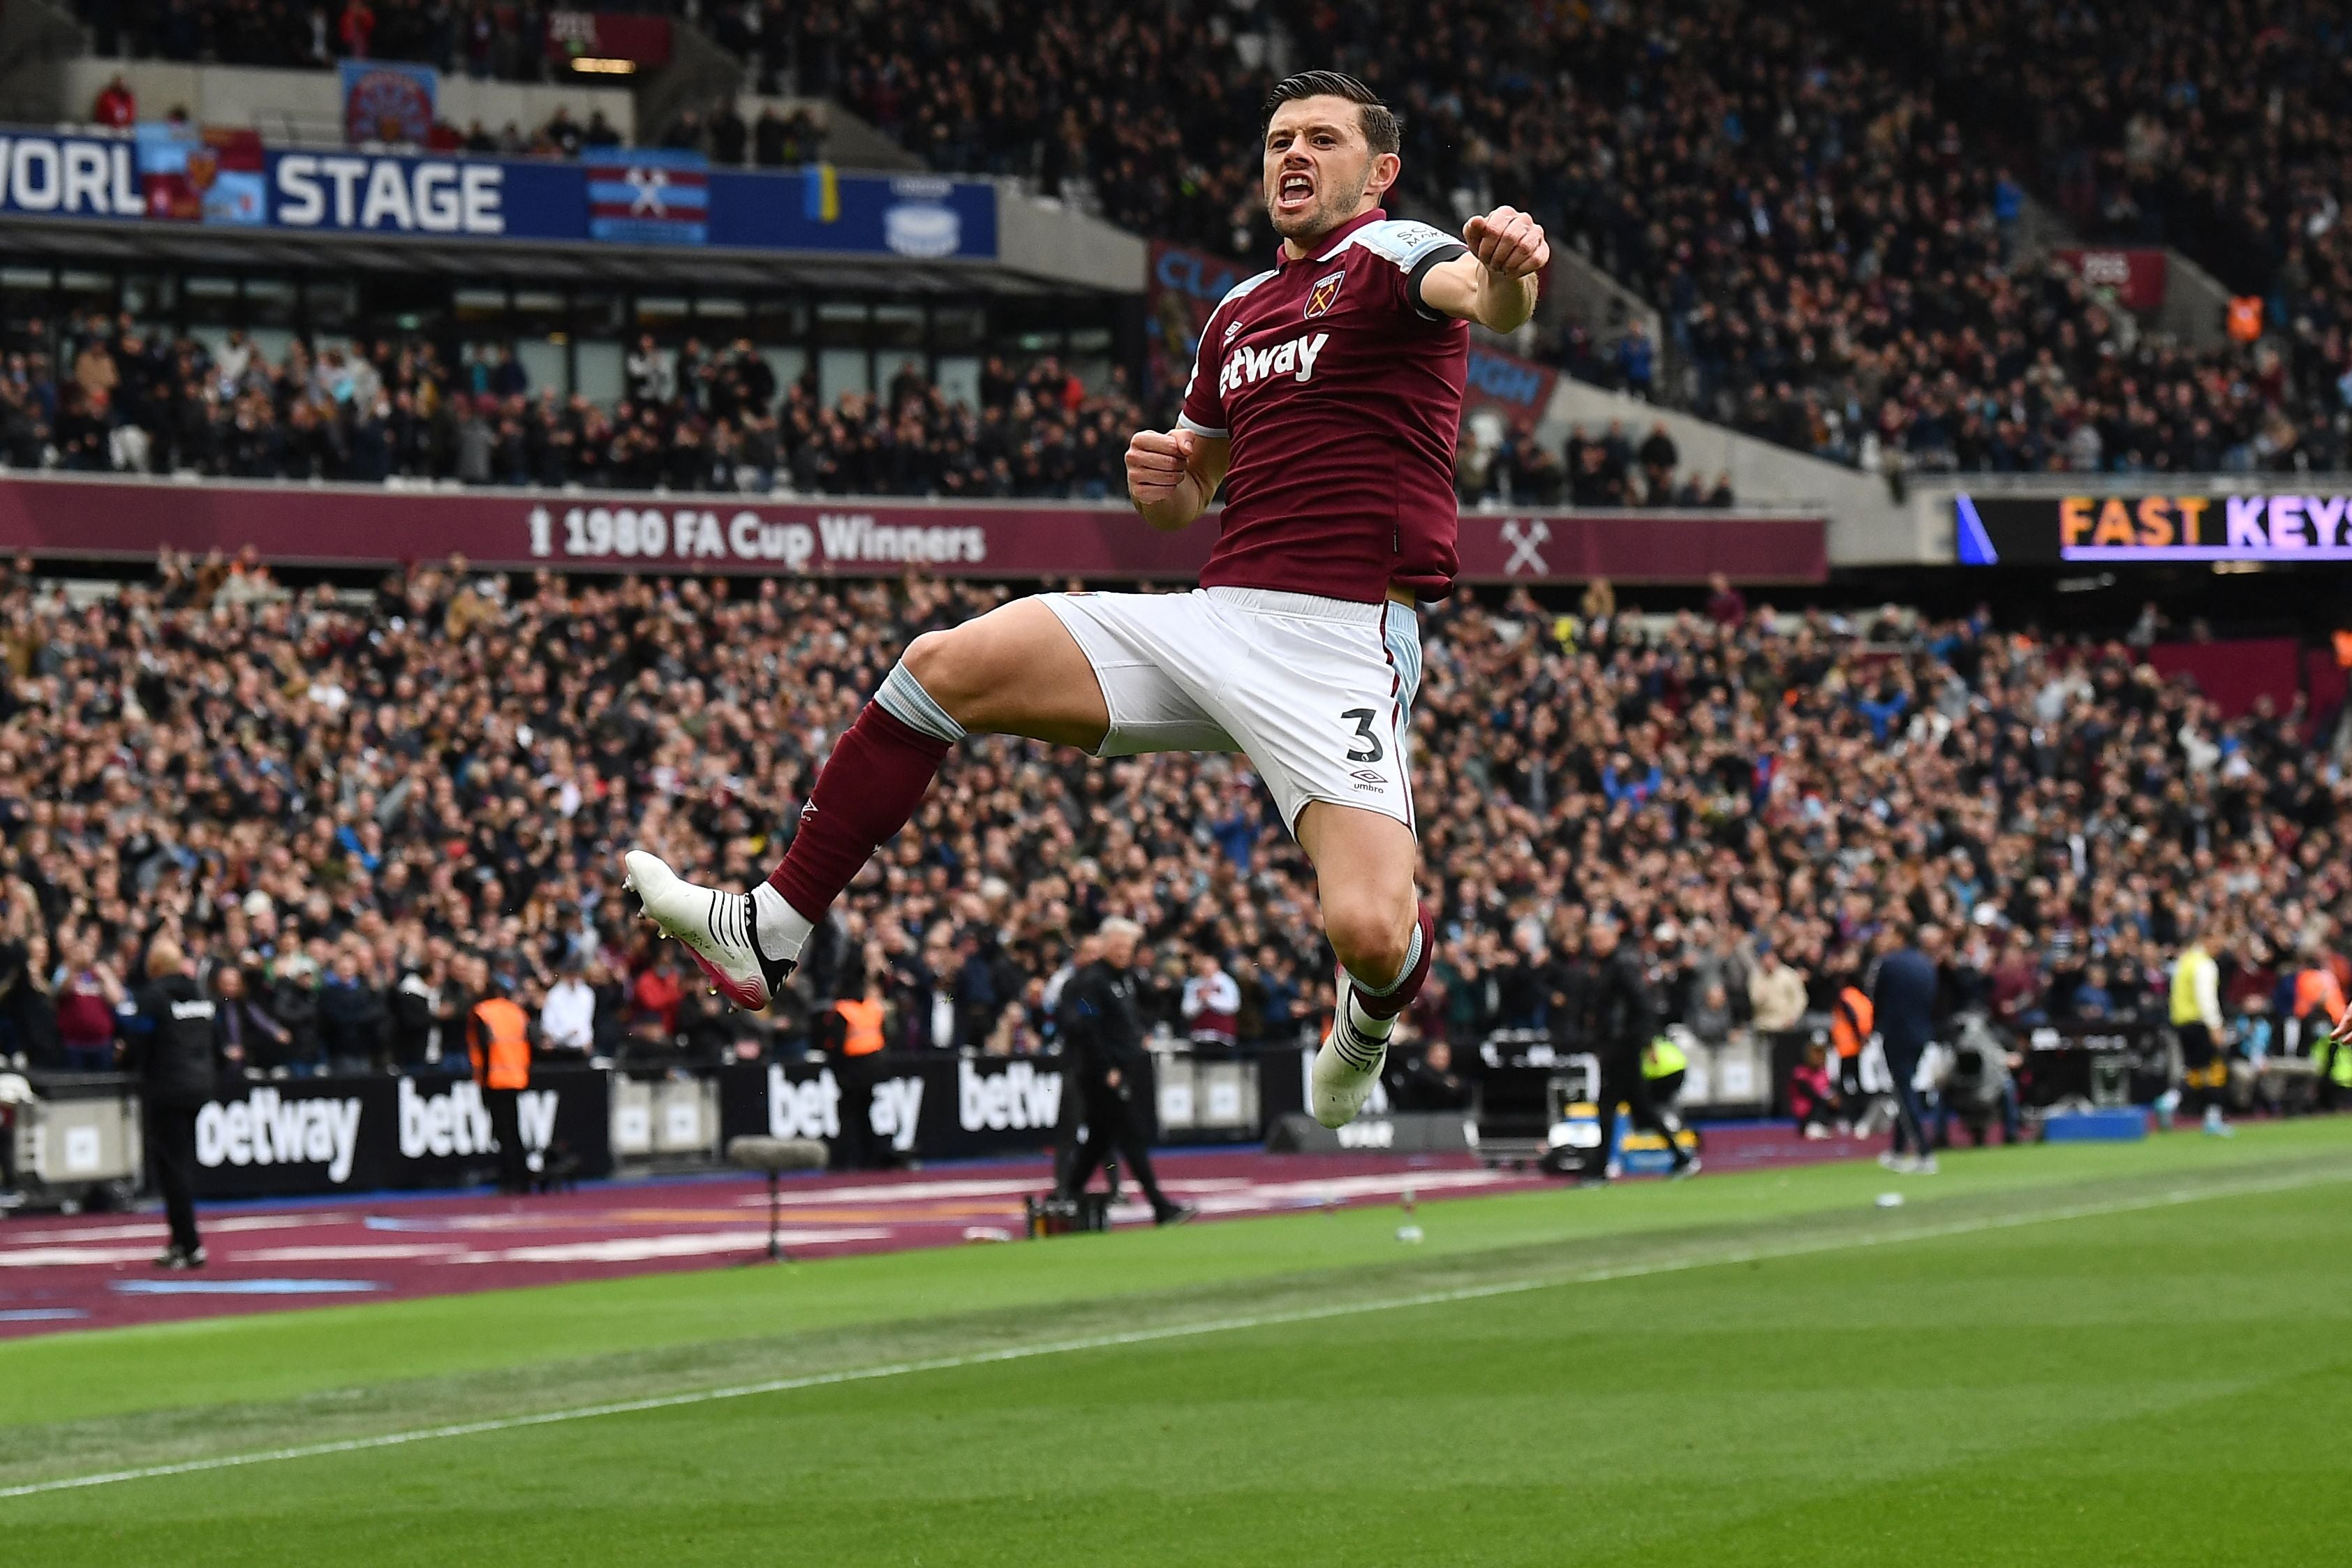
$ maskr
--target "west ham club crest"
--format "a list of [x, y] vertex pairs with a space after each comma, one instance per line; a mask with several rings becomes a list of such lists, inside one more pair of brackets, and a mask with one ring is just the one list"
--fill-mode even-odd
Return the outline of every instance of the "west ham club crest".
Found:
[[1311, 289], [1305, 306], [1303, 319], [1311, 320], [1327, 313], [1333, 306], [1346, 279], [1345, 270], [1331, 273], [1316, 281]]

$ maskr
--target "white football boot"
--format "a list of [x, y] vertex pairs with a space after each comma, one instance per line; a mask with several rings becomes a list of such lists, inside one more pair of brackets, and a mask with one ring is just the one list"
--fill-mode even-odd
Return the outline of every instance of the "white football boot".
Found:
[[1378, 1083], [1387, 1051], [1387, 1040], [1369, 1038], [1359, 1032], [1351, 1019], [1353, 984], [1343, 970], [1338, 979], [1338, 1001], [1332, 1028], [1322, 1042], [1310, 1071], [1309, 1110], [1318, 1123], [1334, 1130], [1355, 1120]]
[[684, 881], [659, 858], [639, 849], [625, 853], [624, 887], [636, 896], [646, 915], [667, 935], [679, 940], [716, 989], [736, 1006], [750, 1011], [764, 1010], [795, 968], [793, 962], [771, 958], [758, 945], [752, 900], [750, 894], [725, 892]]

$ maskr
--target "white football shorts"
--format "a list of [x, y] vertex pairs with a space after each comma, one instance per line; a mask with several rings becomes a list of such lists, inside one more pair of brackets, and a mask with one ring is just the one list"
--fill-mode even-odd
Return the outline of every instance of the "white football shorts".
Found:
[[1171, 595], [1050, 594], [1043, 596], [1087, 655], [1104, 693], [1111, 722], [1097, 755], [1111, 757], [1174, 751], [1243, 752], [1265, 780], [1294, 834], [1300, 810], [1312, 800], [1370, 809], [1414, 826], [1409, 765], [1410, 717], [1423, 667], [1417, 619], [1412, 608], [1391, 602], [1367, 604], [1273, 590], [1219, 587]]

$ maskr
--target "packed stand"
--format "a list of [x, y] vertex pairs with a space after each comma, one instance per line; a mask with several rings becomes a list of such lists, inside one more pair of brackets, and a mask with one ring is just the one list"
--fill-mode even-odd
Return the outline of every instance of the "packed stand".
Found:
[[[228, 332], [219, 348], [151, 333], [133, 319], [91, 313], [68, 321], [56, 338], [66, 374], [58, 377], [44, 321], [17, 321], [0, 353], [0, 468], [179, 474], [251, 479], [453, 480], [465, 484], [761, 494], [1107, 500], [1123, 495], [1123, 451], [1135, 429], [1168, 421], [1131, 398], [1123, 370], [1094, 393], [1050, 355], [1019, 368], [993, 356], [982, 366], [977, 408], [953, 399], [904, 361], [877, 395], [845, 394], [823, 405], [805, 379], [780, 385], [770, 363], [748, 341], [709, 346], [692, 339], [673, 354], [644, 337], [625, 361], [626, 394], [611, 407], [533, 388], [510, 346], [465, 349], [454, 370], [423, 340], [310, 349], [298, 338], [274, 365], [244, 332]], [[1734, 503], [1727, 477], [1683, 470], [1675, 442], [1661, 426], [1634, 439], [1618, 422], [1591, 437], [1579, 427], [1559, 448], [1507, 427], [1492, 441], [1473, 422], [1460, 446], [1456, 488], [1465, 505], [1727, 508]]]
[[[722, 98], [707, 110], [683, 110], [657, 140], [663, 148], [701, 153], [718, 165], [780, 169], [824, 161], [828, 136], [815, 114], [804, 105], [784, 114], [773, 101], [761, 104], [756, 117], [746, 120], [737, 100]], [[592, 107], [585, 121], [575, 119], [567, 106], [558, 104], [546, 121], [528, 132], [511, 120], [495, 133], [478, 119], [462, 130], [445, 120], [436, 120], [425, 136], [427, 150], [484, 156], [592, 159], [627, 142], [600, 107]], [[92, 99], [89, 122], [118, 132], [131, 130], [140, 121], [139, 98], [120, 72]], [[184, 125], [188, 117], [184, 105], [173, 105], [163, 116], [170, 122]]]
[[1737, 502], [1727, 472], [1719, 471], [1708, 481], [1696, 469], [1683, 468], [1680, 448], [1663, 422], [1657, 422], [1637, 440], [1622, 421], [1611, 421], [1597, 436], [1573, 425], [1557, 451], [1529, 433], [1503, 424], [1492, 432], [1474, 419], [1466, 423], [1456, 454], [1456, 493], [1465, 506], [1565, 507], [1584, 510], [1638, 508], [1686, 510], [1731, 509]]
[[1122, 453], [1143, 419], [1118, 371], [1096, 393], [1049, 355], [1018, 369], [992, 357], [982, 367], [978, 408], [953, 400], [905, 361], [877, 395], [848, 393], [824, 405], [806, 378], [781, 385], [768, 361], [747, 341], [666, 352], [646, 336], [625, 361], [625, 395], [610, 407], [533, 388], [510, 346], [466, 350], [453, 367], [425, 342], [380, 340], [311, 352], [297, 338], [273, 364], [243, 331], [229, 331], [219, 348], [151, 334], [135, 320], [93, 312], [65, 325], [53, 363], [46, 322], [15, 321], [0, 363], [0, 467], [256, 479], [457, 481], [465, 484], [791, 494], [1101, 498], [1120, 493]]
[[532, 0], [78, 0], [76, 9], [90, 29], [98, 54], [245, 66], [330, 68], [342, 59], [380, 59], [429, 64], [446, 72], [506, 81], [538, 81], [548, 78], [547, 18], [559, 6]]
[[2230, 5], [2165, 0], [2126, 7], [1979, 0], [1956, 5], [1903, 0], [1864, 13], [1892, 47], [1914, 49], [1953, 90], [1953, 101], [2031, 140], [2040, 179], [2056, 205], [2089, 236], [2111, 241], [2178, 247], [2208, 265], [2236, 290], [2264, 295], [2273, 324], [2338, 333], [2352, 289], [2352, 245], [2342, 220], [2341, 168], [2352, 150], [2352, 90], [2342, 64], [2352, 45], [2352, 19], [2340, 5], [2304, 0], [2251, 0]]
[[[1502, 201], [1527, 207], [1662, 310], [1669, 341], [1564, 328], [1546, 352], [1569, 372], [1681, 405], [1783, 445], [1868, 469], [2166, 471], [2338, 469], [2347, 466], [2352, 357], [2336, 306], [2352, 277], [2328, 174], [2352, 118], [2332, 71], [2343, 19], [2291, 0], [2221, 12], [2172, 0], [2153, 16], [1985, 0], [1955, 9], [1911, 0], [1892, 17], [1825, 0], [1790, 13], [1727, 0], [1670, 0], [1662, 7], [1471, 5], [1421, 0], [1260, 0], [1143, 14], [1067, 0], [957, 0], [915, 16], [845, 1], [717, 0], [696, 15], [753, 67], [759, 86], [840, 99], [941, 169], [1026, 175], [1138, 232], [1250, 258], [1270, 250], [1257, 193], [1256, 116], [1280, 50], [1350, 69], [1386, 92], [1405, 121], [1404, 174], [1391, 205], [1449, 226]], [[1940, 112], [1922, 58], [1962, 77], [1956, 100], [2027, 105], [2062, 199], [2117, 228], [2242, 249], [2279, 305], [2271, 339], [2193, 353], [2164, 344], [2059, 266], [2019, 267], [2011, 247], [2025, 187], [1995, 153], [2009, 126], [1960, 123]], [[540, 55], [498, 39], [541, 37], [536, 8], [349, 3], [318, 9], [179, 2], [136, 47], [205, 48], [204, 28], [308, 60], [356, 52], [535, 72]], [[803, 139], [723, 107], [669, 133], [732, 163]], [[1853, 35], [1893, 21], [1933, 47], [1877, 50], [1902, 69], [1874, 64]]]
[[[1680, 0], [1663, 8], [1509, 8], [1470, 17], [1423, 0], [1313, 0], [1306, 8], [1347, 60], [1404, 106], [1408, 182], [1419, 159], [1458, 216], [1504, 200], [1530, 208], [1661, 309], [1671, 342], [1592, 343], [1570, 331], [1553, 352], [1570, 372], [1677, 403], [1777, 443], [1862, 467], [1980, 470], [2284, 468], [2339, 466], [2345, 437], [2336, 382], [2352, 357], [2282, 356], [2274, 344], [2200, 355], [2163, 346], [2062, 268], [2015, 266], [2011, 247], [2024, 194], [2015, 178], [1937, 111], [1926, 81], [1877, 68], [1838, 47], [1824, 17], [1715, 0]], [[1388, 46], [1398, 36], [1429, 40], [1408, 57]]]
[[[1290, 0], [1104, 18], [1076, 0], [958, 1], [921, 18], [844, 3], [806, 7], [796, 33], [761, 22], [756, 37], [800, 63], [802, 89], [836, 95], [942, 168], [1021, 174], [1092, 202], [1125, 227], [1250, 258], [1270, 251], [1257, 190], [1255, 132], [1272, 37], [1286, 35], [1299, 59], [1349, 68], [1383, 90], [1404, 116], [1403, 175], [1391, 206], [1449, 226], [1504, 201], [1528, 208], [1662, 310], [1671, 341], [1654, 344], [1633, 328], [1602, 343], [1570, 328], [1547, 351], [1570, 373], [1680, 405], [1775, 442], [1864, 468], [1989, 471], [2330, 468], [2344, 466], [2347, 347], [2329, 313], [2295, 341], [2198, 354], [2164, 346], [2063, 268], [2016, 266], [2011, 247], [2024, 187], [1937, 108], [1927, 79], [1881, 69], [1837, 46], [1827, 13], [1775, 11], [1727, 0], [1673, 0], [1664, 7], [1469, 5], [1419, 0]], [[1172, 107], [1152, 117], [1118, 111], [1142, 98]], [[720, 5], [720, 24], [757, 10]]]
[[[879, 994], [892, 1046], [1021, 1053], [1051, 1044], [1050, 993], [1079, 938], [1116, 912], [1148, 928], [1145, 1013], [1171, 1034], [1255, 1045], [1313, 1037], [1332, 994], [1309, 869], [1241, 758], [1187, 754], [1112, 761], [992, 737], [964, 744], [915, 818], [827, 917], [778, 1016], [729, 1011], [621, 903], [617, 856], [640, 843], [702, 879], [743, 886], [781, 858], [816, 768], [908, 638], [1002, 603], [1009, 589], [967, 584], [478, 577], [456, 562], [388, 577], [374, 594], [281, 590], [255, 562], [165, 558], [155, 578], [91, 600], [17, 572], [0, 586], [0, 822], [6, 824], [0, 985], [7, 1048], [46, 1065], [107, 1060], [106, 1009], [159, 932], [193, 952], [255, 1072], [415, 1068], [451, 1054], [453, 1019], [487, 985], [515, 994], [554, 1049], [657, 1063], [804, 1049], [840, 995]], [[1504, 1027], [1580, 1038], [1593, 992], [1585, 916], [1614, 909], [1638, 936], [1672, 1017], [1704, 1042], [1824, 1018], [1888, 921], [1928, 920], [1953, 932], [1956, 989], [2003, 1024], [2164, 1016], [2168, 965], [2201, 911], [2232, 1016], [2256, 1017], [2295, 968], [2342, 953], [2352, 888], [2339, 847], [2348, 795], [2345, 738], [2299, 709], [2228, 721], [2121, 645], [2062, 648], [1989, 624], [1773, 616], [1719, 582], [1704, 612], [1645, 618], [1595, 584], [1575, 614], [1463, 593], [1427, 616], [1425, 679], [1414, 721], [1422, 843], [1443, 944], [1412, 1028], [1466, 1047]]]

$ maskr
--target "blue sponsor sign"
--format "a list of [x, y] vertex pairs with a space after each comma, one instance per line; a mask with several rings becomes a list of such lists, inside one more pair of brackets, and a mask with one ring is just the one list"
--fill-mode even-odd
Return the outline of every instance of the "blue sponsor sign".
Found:
[[993, 258], [996, 254], [995, 191], [990, 184], [929, 176], [872, 177], [832, 176], [838, 200], [823, 201], [819, 170], [781, 173], [711, 172], [709, 244], [734, 247], [899, 256], [918, 259]]
[[0, 130], [0, 215], [92, 218], [138, 218], [143, 215], [144, 200], [131, 142], [126, 140], [68, 134]]
[[1550, 392], [1549, 379], [1543, 367], [1528, 361], [1474, 345], [1468, 350], [1465, 370], [1466, 391], [1492, 402], [1528, 411], [1538, 411]]
[[614, 150], [591, 156], [585, 164], [590, 238], [639, 244], [703, 244], [707, 237], [709, 201], [708, 161], [698, 153], [672, 150]]
[[1240, 265], [1185, 248], [1169, 246], [1154, 247], [1153, 276], [1157, 285], [1213, 308], [1247, 275]]
[[587, 237], [586, 180], [583, 168], [568, 163], [389, 154], [277, 152], [269, 154], [270, 224], [277, 228], [480, 238], [578, 240]]
[[[467, 239], [679, 244], [929, 259], [992, 259], [997, 252], [994, 187], [985, 183], [929, 176], [849, 176], [814, 170], [776, 173], [708, 169], [695, 155], [647, 150], [609, 153], [586, 163], [273, 148], [263, 155], [258, 175], [239, 175], [235, 212], [205, 195], [201, 216], [287, 230]], [[198, 142], [136, 148], [130, 140], [0, 129], [0, 215], [83, 218], [195, 217], [168, 202], [148, 214], [148, 191], [211, 154]], [[142, 153], [157, 165], [142, 177]]]

